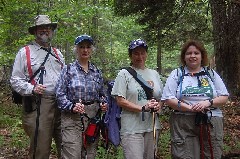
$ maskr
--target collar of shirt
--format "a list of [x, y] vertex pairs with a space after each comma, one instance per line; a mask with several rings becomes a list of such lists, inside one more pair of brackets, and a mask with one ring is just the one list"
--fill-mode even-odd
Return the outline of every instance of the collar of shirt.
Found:
[[[97, 70], [97, 68], [90, 62], [88, 62], [89, 71], [91, 71], [96, 72]], [[75, 63], [78, 68], [82, 71], [84, 70], [80, 63], [79, 64], [78, 60], [76, 60]]]

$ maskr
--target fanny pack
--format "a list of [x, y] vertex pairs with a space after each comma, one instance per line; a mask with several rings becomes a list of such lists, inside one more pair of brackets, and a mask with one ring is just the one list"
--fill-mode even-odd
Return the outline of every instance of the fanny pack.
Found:
[[99, 136], [101, 123], [101, 119], [100, 114], [101, 116], [101, 110], [99, 109], [96, 115], [97, 116], [95, 116], [92, 118], [90, 118], [86, 115], [89, 120], [89, 123], [86, 129], [83, 134], [84, 138], [84, 144], [89, 143], [87, 144], [94, 143], [98, 136]]

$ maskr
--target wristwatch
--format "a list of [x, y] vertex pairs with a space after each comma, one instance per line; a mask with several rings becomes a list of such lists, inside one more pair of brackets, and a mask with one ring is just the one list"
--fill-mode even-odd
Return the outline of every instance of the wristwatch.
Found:
[[210, 108], [213, 104], [213, 99], [208, 99], [211, 105], [210, 104]]

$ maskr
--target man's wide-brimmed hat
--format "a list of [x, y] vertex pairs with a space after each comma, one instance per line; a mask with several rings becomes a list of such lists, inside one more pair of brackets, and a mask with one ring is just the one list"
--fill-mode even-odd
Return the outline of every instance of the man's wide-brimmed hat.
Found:
[[51, 21], [48, 15], [38, 15], [35, 19], [34, 25], [28, 28], [29, 33], [33, 35], [34, 33], [34, 31], [37, 26], [46, 25], [51, 25], [54, 31], [57, 27], [57, 23], [55, 22], [51, 22]]

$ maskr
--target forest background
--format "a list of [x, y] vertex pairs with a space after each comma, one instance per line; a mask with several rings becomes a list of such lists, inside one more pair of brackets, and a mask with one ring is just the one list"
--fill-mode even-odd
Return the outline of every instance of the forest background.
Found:
[[[239, 138], [240, 134], [239, 117], [240, 73], [240, 0], [128, 0], [24, 0], [0, 0], [0, 82], [1, 86], [0, 99], [0, 158], [22, 158], [26, 157], [28, 145], [27, 139], [21, 127], [21, 113], [20, 108], [11, 103], [11, 92], [9, 83], [9, 79], [13, 62], [18, 50], [34, 38], [33, 36], [28, 34], [28, 27], [33, 25], [33, 18], [40, 14], [48, 14], [53, 22], [58, 22], [58, 27], [52, 44], [61, 50], [65, 57], [66, 63], [70, 63], [76, 59], [72, 51], [75, 38], [81, 34], [89, 34], [94, 38], [95, 42], [96, 50], [91, 60], [103, 71], [106, 81], [114, 79], [119, 69], [129, 65], [129, 61], [127, 52], [129, 42], [134, 39], [141, 38], [145, 39], [149, 46], [149, 51], [147, 65], [149, 68], [156, 69], [162, 76], [162, 80], [165, 81], [170, 71], [180, 66], [179, 55], [181, 46], [187, 39], [196, 39], [202, 41], [207, 49], [210, 59], [210, 66], [216, 70], [222, 77], [230, 93], [229, 101], [223, 108], [225, 115], [224, 157], [228, 158], [240, 156], [240, 143]], [[170, 144], [168, 118], [170, 112], [166, 106], [161, 118], [164, 128], [159, 143], [159, 147], [158, 158], [170, 158]], [[111, 148], [107, 154], [100, 144], [98, 152], [98, 158], [121, 158], [122, 153], [120, 148]], [[53, 144], [53, 159], [55, 153]]]

